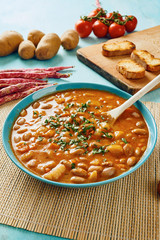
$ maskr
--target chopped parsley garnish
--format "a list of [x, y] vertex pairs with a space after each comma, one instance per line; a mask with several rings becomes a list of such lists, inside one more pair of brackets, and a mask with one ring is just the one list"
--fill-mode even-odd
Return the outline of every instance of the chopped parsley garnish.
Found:
[[69, 145], [73, 145], [74, 144], [76, 145], [80, 142], [74, 139], [71, 139], [69, 143]]
[[[71, 139], [69, 143], [69, 145], [70, 145], [74, 144], [78, 146], [79, 143], [83, 142], [84, 145], [89, 145], [88, 144], [88, 143], [83, 141], [87, 140], [87, 137], [86, 137], [82, 135], [81, 135], [76, 138], [78, 139]], [[87, 146], [85, 146], [85, 147], [86, 147]]]
[[71, 169], [74, 169], [75, 167], [75, 163], [71, 163]]
[[80, 145], [79, 145], [74, 149], [82, 149], [84, 147]]
[[88, 110], [88, 113], [92, 116], [90, 117], [95, 118], [94, 112], [89, 112]]
[[44, 123], [46, 126], [49, 122], [49, 120], [47, 119], [45, 119]]
[[59, 119], [60, 118], [55, 118], [51, 116], [50, 115], [49, 119], [45, 119], [45, 121], [41, 124], [45, 126], [49, 124], [50, 127], [52, 128], [56, 128], [60, 126]]
[[58, 140], [54, 140], [54, 143], [58, 143], [56, 144], [60, 145], [60, 149], [63, 150], [64, 150], [64, 149], [68, 143], [64, 141], [62, 139], [60, 140], [56, 141]]
[[83, 141], [88, 140], [86, 139], [88, 138], [83, 135], [79, 135], [78, 138], [79, 141]]
[[60, 126], [60, 124], [56, 122], [52, 121], [50, 121], [50, 127], [52, 128], [56, 128]]
[[105, 150], [105, 146], [101, 146], [100, 148], [94, 148], [92, 152], [94, 154], [101, 154], [102, 153], [103, 154], [109, 151], [106, 149]]
[[71, 114], [71, 117], [72, 119], [76, 117], [77, 116], [76, 112], [75, 114]]
[[87, 149], [84, 153], [84, 155], [88, 153], [88, 151]]
[[32, 113], [35, 115], [39, 114], [35, 111]]
[[81, 107], [76, 111], [81, 112], [85, 112], [89, 106], [89, 103], [91, 103], [91, 101], [87, 101], [89, 102], [83, 103], [82, 102]]
[[68, 103], [66, 107], [64, 109], [63, 107], [63, 111], [74, 106], [74, 103]]
[[126, 144], [128, 143], [126, 139], [124, 138], [120, 139]]
[[74, 124], [68, 123], [64, 123], [63, 126], [68, 130], [66, 131], [74, 130], [72, 131], [77, 132], [79, 128], [79, 126], [75, 126]]
[[52, 116], [48, 117], [51, 119], [49, 120], [56, 120], [56, 118]]
[[65, 124], [62, 125], [67, 129], [65, 130], [70, 131], [71, 127], [70, 128], [71, 124], [69, 123], [67, 123]]
[[38, 141], [42, 141], [44, 137], [40, 136], [38, 136]]
[[105, 137], [110, 138], [114, 137], [107, 132], [101, 132], [104, 134], [101, 136]]
[[82, 133], [86, 134], [87, 131], [91, 129], [95, 130], [95, 126], [93, 125], [89, 125], [87, 126], [83, 126], [82, 129]]
[[84, 121], [83, 125], [91, 123], [92, 122], [87, 119], [83, 117], [83, 121]]
[[83, 149], [81, 148], [86, 149], [88, 147], [88, 143], [87, 142], [83, 142], [83, 145], [79, 145], [75, 148], [78, 149]]

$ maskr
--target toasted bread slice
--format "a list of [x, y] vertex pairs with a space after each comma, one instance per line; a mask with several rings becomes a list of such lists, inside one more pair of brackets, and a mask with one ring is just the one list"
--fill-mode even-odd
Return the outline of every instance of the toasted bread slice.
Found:
[[131, 55], [131, 58], [137, 62], [137, 63], [142, 65], [147, 71], [155, 72], [156, 71], [160, 71], [160, 58], [156, 58], [151, 54], [147, 51], [145, 50], [134, 50]]
[[123, 55], [127, 55], [131, 54], [132, 51], [136, 48], [135, 44], [129, 41], [125, 40], [124, 41], [109, 43], [104, 43], [102, 46], [102, 53], [104, 56], [111, 57]]
[[135, 62], [134, 60], [128, 59], [123, 59], [125, 60], [121, 60], [116, 66], [116, 69], [123, 75], [128, 79], [136, 79], [143, 78], [145, 74], [145, 70], [144, 67], [143, 67]]

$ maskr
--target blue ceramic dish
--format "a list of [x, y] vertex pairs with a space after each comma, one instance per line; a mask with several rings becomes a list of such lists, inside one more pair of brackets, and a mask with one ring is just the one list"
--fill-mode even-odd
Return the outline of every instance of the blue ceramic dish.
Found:
[[138, 100], [135, 105], [141, 112], [145, 119], [149, 129], [149, 139], [148, 146], [145, 152], [139, 162], [129, 170], [118, 176], [101, 182], [90, 183], [84, 184], [73, 184], [61, 183], [48, 180], [40, 177], [31, 172], [22, 165], [16, 158], [12, 150], [9, 139], [10, 139], [10, 135], [12, 126], [22, 109], [26, 108], [30, 104], [38, 99], [56, 92], [71, 89], [76, 89], [80, 88], [89, 89], [96, 89], [110, 92], [127, 99], [132, 96], [131, 95], [121, 90], [103, 85], [99, 84], [85, 83], [62, 83], [64, 84], [57, 85], [47, 88], [38, 91], [28, 96], [21, 101], [12, 109], [7, 118], [4, 124], [2, 137], [3, 139], [3, 143], [5, 150], [12, 161], [18, 167], [26, 173], [35, 178], [41, 181], [61, 187], [72, 187], [76, 188], [85, 187], [93, 187], [113, 182], [122, 178], [130, 174], [140, 167], [150, 156], [155, 146], [157, 138], [157, 129], [155, 121], [152, 115], [148, 109]]

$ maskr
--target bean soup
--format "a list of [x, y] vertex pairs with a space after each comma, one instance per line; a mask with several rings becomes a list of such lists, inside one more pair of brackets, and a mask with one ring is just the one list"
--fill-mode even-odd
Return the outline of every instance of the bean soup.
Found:
[[40, 99], [21, 111], [13, 126], [11, 133], [11, 143], [13, 151], [16, 157], [21, 163], [25, 167], [35, 174], [49, 180], [58, 182], [79, 184], [103, 181], [117, 176], [127, 171], [139, 161], [147, 147], [149, 134], [147, 126], [140, 112], [134, 105], [127, 109], [117, 120], [113, 125], [109, 124], [107, 111], [117, 107], [122, 104], [125, 100], [118, 96], [105, 91], [86, 89], [78, 89], [59, 92], [54, 94]]

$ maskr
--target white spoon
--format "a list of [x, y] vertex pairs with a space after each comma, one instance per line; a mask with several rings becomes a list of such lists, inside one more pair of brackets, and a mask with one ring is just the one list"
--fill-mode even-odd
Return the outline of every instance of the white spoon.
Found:
[[118, 107], [114, 109], [107, 112], [109, 116], [110, 119], [111, 117], [111, 122], [114, 123], [119, 116], [128, 108], [132, 105], [143, 96], [159, 83], [160, 83], [160, 74], [156, 77], [144, 87], [135, 94], [121, 105]]

